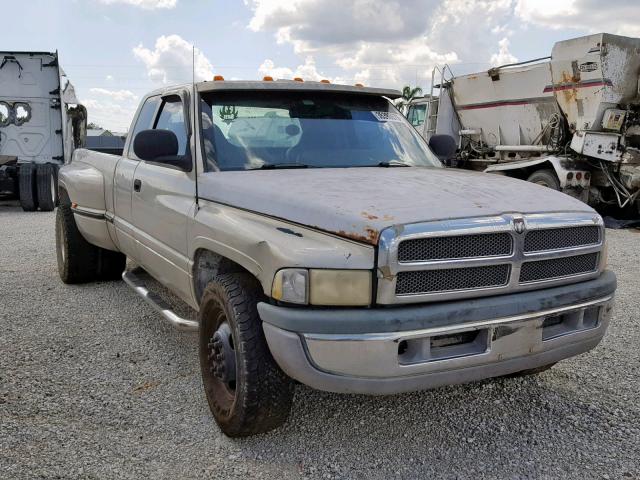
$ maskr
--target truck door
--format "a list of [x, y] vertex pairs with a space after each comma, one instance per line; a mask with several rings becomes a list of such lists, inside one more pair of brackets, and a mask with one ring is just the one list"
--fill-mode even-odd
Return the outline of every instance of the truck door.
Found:
[[[171, 165], [141, 160], [135, 171], [132, 210], [140, 262], [144, 268], [162, 283], [184, 298], [190, 298], [191, 294], [187, 238], [187, 227], [195, 205], [195, 183], [192, 172], [187, 172]], [[170, 130], [176, 134], [179, 147], [178, 155], [191, 156], [185, 109], [185, 95], [178, 93], [163, 96], [152, 128]]]
[[139, 131], [152, 128], [154, 119], [161, 101], [160, 96], [153, 96], [147, 98], [143, 103], [138, 113], [122, 156], [117, 165], [114, 177], [114, 225], [120, 249], [128, 256], [139, 261], [136, 237], [134, 233], [132, 209], [132, 199], [134, 179], [134, 174], [140, 162], [133, 151], [133, 139]]

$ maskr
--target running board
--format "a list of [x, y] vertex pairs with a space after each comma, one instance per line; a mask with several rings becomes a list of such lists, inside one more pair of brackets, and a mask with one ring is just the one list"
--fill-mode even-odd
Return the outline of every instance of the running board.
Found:
[[122, 278], [129, 287], [157, 311], [174, 327], [179, 330], [186, 331], [197, 331], [199, 328], [199, 322], [192, 320], [183, 318], [177, 315], [169, 304], [158, 295], [153, 292], [149, 291], [144, 283], [134, 272], [125, 270], [122, 275]]

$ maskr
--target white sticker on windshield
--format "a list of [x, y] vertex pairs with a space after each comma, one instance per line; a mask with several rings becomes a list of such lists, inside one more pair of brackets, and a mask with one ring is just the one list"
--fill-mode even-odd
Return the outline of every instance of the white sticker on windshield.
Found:
[[378, 111], [372, 111], [371, 113], [375, 116], [378, 121], [383, 121], [402, 122], [402, 116], [396, 112]]

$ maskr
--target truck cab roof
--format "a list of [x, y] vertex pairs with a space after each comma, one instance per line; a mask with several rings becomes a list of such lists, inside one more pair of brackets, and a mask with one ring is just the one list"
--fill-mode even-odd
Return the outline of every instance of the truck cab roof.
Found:
[[[205, 81], [196, 83], [197, 92], [228, 91], [301, 91], [319, 92], [350, 93], [363, 95], [380, 96], [395, 99], [402, 96], [400, 91], [393, 89], [378, 88], [353, 85], [334, 84], [316, 81], [270, 80], [233, 80], [229, 81], [223, 80]], [[171, 86], [154, 91], [150, 95], [162, 93], [167, 90], [174, 90], [182, 85]], [[191, 84], [183, 84], [184, 88], [190, 88]]]

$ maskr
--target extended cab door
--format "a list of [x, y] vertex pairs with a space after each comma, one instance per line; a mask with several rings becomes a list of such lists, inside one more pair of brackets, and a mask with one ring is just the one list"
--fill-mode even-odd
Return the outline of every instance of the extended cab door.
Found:
[[136, 236], [134, 232], [132, 208], [132, 197], [135, 171], [140, 163], [133, 150], [133, 138], [140, 131], [152, 128], [161, 100], [160, 96], [153, 96], [146, 99], [139, 110], [122, 157], [117, 165], [114, 177], [114, 217], [113, 222], [120, 249], [128, 256], [139, 262]]
[[[184, 298], [190, 298], [191, 294], [187, 238], [187, 229], [195, 207], [195, 184], [193, 168], [188, 171], [166, 164], [140, 160], [134, 174], [134, 185], [132, 201], [133, 223], [138, 244], [139, 261], [144, 268], [163, 284]], [[179, 147], [178, 155], [191, 158], [189, 143], [189, 129], [185, 107], [186, 93], [177, 92], [162, 97], [152, 128], [170, 130], [176, 134]]]

